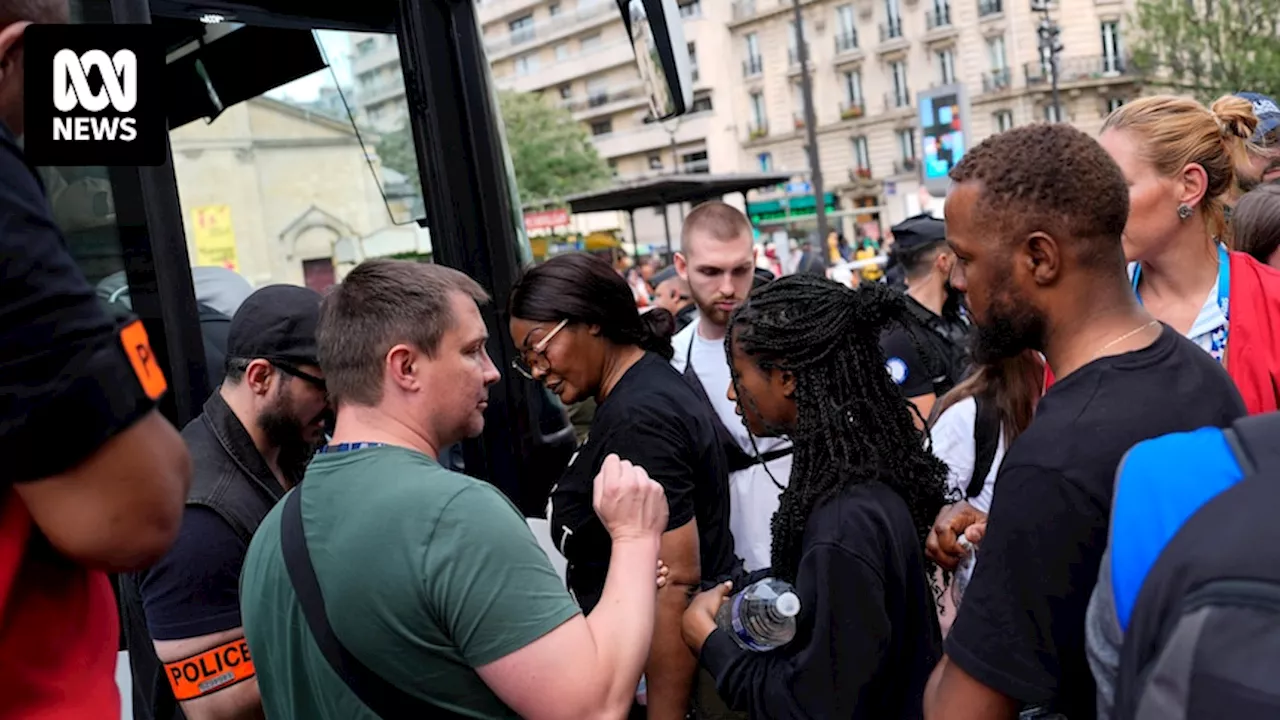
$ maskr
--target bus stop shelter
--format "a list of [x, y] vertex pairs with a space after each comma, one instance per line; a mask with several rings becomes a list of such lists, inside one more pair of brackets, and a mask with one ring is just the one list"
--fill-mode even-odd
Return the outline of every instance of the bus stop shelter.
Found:
[[747, 191], [784, 184], [792, 180], [792, 174], [772, 173], [742, 173], [738, 174], [676, 174], [660, 176], [615, 186], [609, 189], [570, 196], [567, 200], [571, 213], [627, 211], [633, 246], [637, 247], [634, 211], [646, 207], [661, 207], [666, 238], [666, 254], [669, 261], [672, 250], [671, 232], [668, 217], [668, 204], [676, 203], [680, 209], [683, 222], [683, 203], [695, 204], [722, 198], [726, 195], [737, 193], [742, 195], [745, 208]]

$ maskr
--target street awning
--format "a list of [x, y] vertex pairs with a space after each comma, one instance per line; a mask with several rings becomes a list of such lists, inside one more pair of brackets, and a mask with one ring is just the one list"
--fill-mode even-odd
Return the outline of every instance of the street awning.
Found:
[[566, 198], [572, 213], [615, 211], [627, 211], [676, 203], [697, 203], [720, 198], [726, 194], [743, 193], [754, 189], [787, 183], [793, 178], [793, 174], [769, 173], [744, 173], [740, 174], [693, 174], [665, 175], [617, 185], [608, 189], [574, 195]]

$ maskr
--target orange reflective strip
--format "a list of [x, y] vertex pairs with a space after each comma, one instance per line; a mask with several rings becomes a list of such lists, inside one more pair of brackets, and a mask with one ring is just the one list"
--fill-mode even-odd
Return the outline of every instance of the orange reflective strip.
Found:
[[239, 638], [189, 658], [165, 664], [166, 673], [177, 700], [186, 701], [218, 691], [252, 677], [256, 674], [247, 642], [244, 638]]
[[167, 382], [151, 349], [147, 334], [141, 320], [135, 320], [120, 330], [120, 341], [129, 359], [142, 388], [151, 400], [157, 400], [167, 389]]

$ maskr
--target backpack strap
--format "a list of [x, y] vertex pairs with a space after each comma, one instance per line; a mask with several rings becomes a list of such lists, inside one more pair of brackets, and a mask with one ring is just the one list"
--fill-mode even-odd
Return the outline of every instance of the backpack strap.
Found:
[[1248, 416], [1237, 420], [1228, 428], [1223, 431], [1225, 439], [1234, 454], [1245, 476], [1263, 473], [1275, 473], [1280, 471], [1280, 444], [1276, 443], [1280, 435], [1280, 413], [1273, 412], [1267, 414]]
[[997, 404], [980, 394], [974, 396], [976, 406], [974, 430], [975, 456], [975, 464], [966, 491], [966, 498], [973, 498], [981, 493], [998, 449], [1001, 432], [1001, 423]]
[[288, 575], [313, 638], [330, 666], [359, 700], [385, 720], [395, 720], [426, 717], [456, 719], [460, 720], [462, 716], [431, 704], [408, 693], [384, 679], [365, 665], [348, 650], [336, 636], [325, 611], [322, 594], [306, 544], [301, 515], [300, 496], [303, 488], [300, 484], [285, 498], [281, 526], [281, 545]]

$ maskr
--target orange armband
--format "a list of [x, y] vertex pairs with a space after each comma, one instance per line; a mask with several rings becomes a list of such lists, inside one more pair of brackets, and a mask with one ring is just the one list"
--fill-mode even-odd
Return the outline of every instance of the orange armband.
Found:
[[187, 701], [213, 693], [253, 677], [256, 673], [247, 642], [244, 638], [239, 638], [191, 657], [163, 665], [177, 701]]

